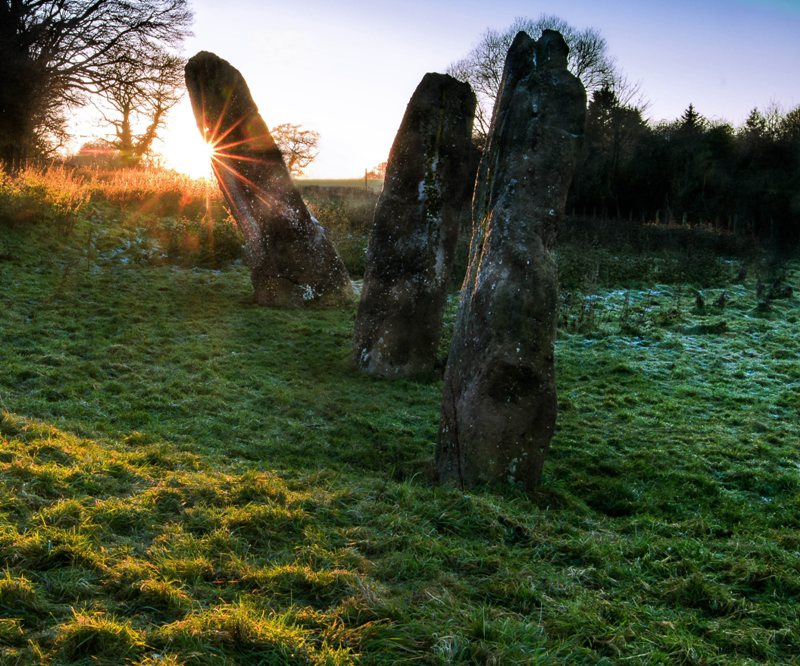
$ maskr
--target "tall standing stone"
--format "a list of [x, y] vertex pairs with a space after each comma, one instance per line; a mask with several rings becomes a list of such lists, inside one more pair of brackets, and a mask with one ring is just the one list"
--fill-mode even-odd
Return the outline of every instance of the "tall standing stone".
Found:
[[530, 490], [538, 481], [554, 428], [557, 410], [554, 371], [554, 347], [558, 290], [556, 266], [551, 251], [575, 167], [585, 124], [586, 94], [579, 80], [567, 71], [568, 47], [559, 33], [546, 30], [538, 42], [521, 32], [516, 37], [508, 54], [485, 153], [480, 165], [473, 206], [473, 234], [470, 257], [445, 376], [442, 412], [436, 455], [437, 478], [467, 486], [498, 482], [516, 484]]
[[468, 209], [475, 175], [470, 170], [472, 148], [471, 135], [476, 100], [469, 85], [444, 74], [427, 73], [411, 97], [390, 153], [383, 190], [377, 205], [369, 246], [364, 284], [355, 325], [354, 354], [357, 365], [369, 374], [391, 377], [425, 374], [433, 370], [441, 329], [448, 277], [452, 266], [461, 217]]
[[292, 181], [281, 154], [259, 113], [241, 73], [227, 62], [212, 53], [203, 51], [190, 58], [185, 69], [185, 77], [197, 125], [206, 140], [216, 147], [212, 165], [220, 187], [244, 236], [246, 256], [257, 303], [277, 307], [293, 307], [305, 305], [334, 306], [353, 300], [352, 285], [344, 265], [322, 227], [310, 214]]

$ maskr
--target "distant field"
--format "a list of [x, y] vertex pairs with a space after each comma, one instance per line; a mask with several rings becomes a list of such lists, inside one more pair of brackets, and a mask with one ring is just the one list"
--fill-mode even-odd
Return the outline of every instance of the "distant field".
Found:
[[383, 180], [370, 180], [366, 181], [366, 186], [364, 179], [312, 179], [300, 178], [295, 181], [297, 185], [301, 187], [308, 186], [331, 187], [340, 187], [368, 189], [379, 192], [383, 186]]

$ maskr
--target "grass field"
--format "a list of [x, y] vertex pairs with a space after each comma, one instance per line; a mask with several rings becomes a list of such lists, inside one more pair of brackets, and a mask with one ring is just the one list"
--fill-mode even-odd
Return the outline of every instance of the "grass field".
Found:
[[370, 179], [365, 182], [363, 178], [353, 179], [320, 179], [300, 178], [295, 181], [301, 188], [306, 187], [328, 187], [345, 188], [366, 189], [375, 192], [380, 192], [383, 185], [383, 180], [374, 179]]
[[[353, 311], [274, 311], [253, 306], [247, 270], [234, 260], [209, 269], [193, 265], [189, 245], [174, 250], [187, 261], [164, 261], [164, 248], [117, 204], [77, 198], [61, 218], [39, 223], [15, 209], [16, 220], [0, 222], [0, 637], [0, 664], [751, 664], [800, 662], [800, 397], [797, 297], [766, 299], [755, 272], [737, 281], [738, 263], [707, 267], [713, 280], [564, 291], [557, 347], [560, 419], [540, 491], [534, 498], [510, 489], [463, 491], [430, 483], [441, 382], [380, 381], [357, 374], [349, 364]], [[768, 274], [800, 290], [800, 263], [788, 262]], [[41, 218], [59, 203], [30, 205]], [[9, 185], [1, 196], [18, 201]]]

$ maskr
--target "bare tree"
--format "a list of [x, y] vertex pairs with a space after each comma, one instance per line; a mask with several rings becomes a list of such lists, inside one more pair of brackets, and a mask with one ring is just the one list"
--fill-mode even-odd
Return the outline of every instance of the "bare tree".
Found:
[[106, 90], [113, 82], [113, 65], [121, 60], [130, 61], [178, 44], [187, 34], [193, 16], [186, 0], [0, 0], [0, 57], [4, 71], [0, 83], [0, 160], [8, 169], [18, 166], [35, 153], [37, 147], [48, 140], [49, 135], [63, 130], [63, 111], [66, 107], [84, 103], [88, 95]]
[[537, 19], [518, 18], [503, 32], [488, 28], [466, 57], [451, 64], [447, 72], [458, 79], [470, 83], [478, 99], [474, 132], [480, 144], [488, 133], [492, 112], [499, 88], [507, 53], [517, 32], [524, 31], [537, 40], [545, 29], [556, 30], [562, 34], [570, 49], [568, 60], [569, 70], [580, 79], [589, 94], [613, 82], [618, 78], [614, 61], [608, 53], [605, 39], [593, 28], [578, 30], [557, 16], [541, 14]]
[[271, 129], [272, 136], [279, 148], [289, 171], [292, 176], [301, 176], [305, 169], [318, 155], [319, 133], [313, 130], [302, 129], [300, 125], [288, 123], [284, 123], [276, 126]]
[[99, 101], [97, 105], [104, 119], [114, 130], [114, 138], [107, 143], [116, 150], [124, 165], [136, 165], [150, 152], [159, 130], [163, 125], [167, 112], [181, 99], [183, 84], [183, 60], [177, 56], [163, 50], [137, 59], [121, 58], [110, 66], [108, 73], [109, 83], [98, 95]]

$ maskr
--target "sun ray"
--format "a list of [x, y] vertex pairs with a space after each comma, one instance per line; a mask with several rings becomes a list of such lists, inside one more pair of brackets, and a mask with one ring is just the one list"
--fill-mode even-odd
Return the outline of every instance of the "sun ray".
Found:
[[[266, 128], [256, 135], [249, 133], [249, 127], [241, 128], [247, 120], [245, 116], [232, 121], [228, 118], [231, 98], [224, 100], [220, 113], [214, 113], [213, 121], [208, 115], [205, 99], [201, 99], [201, 130], [210, 158], [208, 162], [225, 197], [235, 209], [243, 208], [240, 223], [249, 226], [250, 205], [235, 194], [235, 183], [238, 181], [249, 189], [253, 198], [269, 206], [277, 204], [273, 198], [248, 176], [249, 170], [246, 165], [255, 165], [269, 161], [263, 157], [258, 157], [258, 153], [266, 149], [269, 154], [273, 149], [278, 157], [280, 151]], [[233, 134], [238, 130], [239, 137], [234, 138]]]

